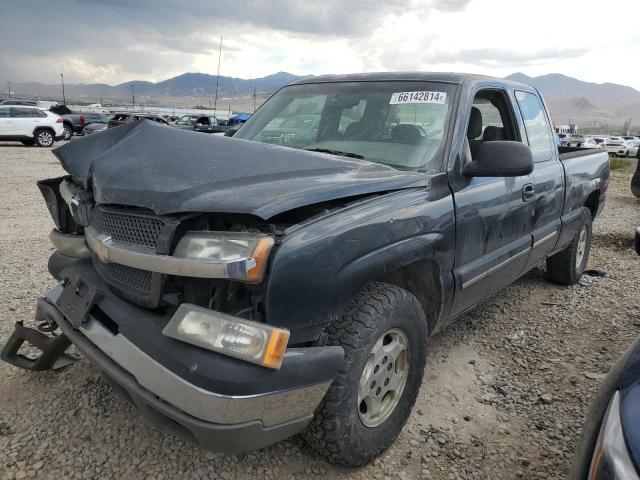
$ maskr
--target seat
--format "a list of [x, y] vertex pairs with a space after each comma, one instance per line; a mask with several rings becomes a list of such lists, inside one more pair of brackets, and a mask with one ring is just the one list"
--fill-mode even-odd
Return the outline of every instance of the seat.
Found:
[[482, 114], [480, 110], [476, 107], [472, 107], [467, 131], [467, 137], [471, 153], [472, 159], [475, 159], [479, 145], [482, 141], [476, 140], [482, 133], [482, 127], [483, 123]]
[[413, 124], [399, 124], [391, 130], [390, 134], [392, 139], [395, 143], [408, 144], [413, 144], [413, 145], [421, 143], [424, 139], [422, 132], [419, 127]]

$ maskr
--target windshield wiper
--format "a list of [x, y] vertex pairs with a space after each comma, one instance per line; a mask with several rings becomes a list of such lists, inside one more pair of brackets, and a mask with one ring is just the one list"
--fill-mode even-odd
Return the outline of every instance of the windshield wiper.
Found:
[[336, 150], [321, 148], [305, 148], [304, 150], [315, 152], [324, 153], [352, 158], [360, 159], [364, 159], [366, 158], [362, 155], [350, 152], [345, 152]]

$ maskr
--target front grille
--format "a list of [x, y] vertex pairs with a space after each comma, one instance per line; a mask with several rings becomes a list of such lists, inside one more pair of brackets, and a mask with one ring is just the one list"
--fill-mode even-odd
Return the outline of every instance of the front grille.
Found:
[[105, 264], [105, 271], [112, 281], [124, 288], [131, 288], [139, 292], [147, 295], [151, 292], [152, 286], [152, 272], [138, 269], [118, 264], [108, 263], [110, 264]]
[[[168, 224], [152, 213], [142, 212], [123, 208], [98, 206], [93, 209], [91, 220], [91, 226], [101, 233], [110, 236], [115, 241], [149, 248], [153, 252], [166, 252], [176, 224]], [[134, 303], [149, 308], [155, 308], [160, 306], [165, 275], [114, 263], [103, 263], [94, 254], [93, 259], [96, 270], [109, 286], [119, 295]]]
[[159, 219], [150, 215], [136, 213], [122, 212], [102, 207], [96, 207], [92, 214], [91, 225], [99, 232], [105, 234], [110, 235], [113, 240], [126, 243], [149, 247], [156, 248], [158, 244], [158, 238], [162, 230], [164, 223]]

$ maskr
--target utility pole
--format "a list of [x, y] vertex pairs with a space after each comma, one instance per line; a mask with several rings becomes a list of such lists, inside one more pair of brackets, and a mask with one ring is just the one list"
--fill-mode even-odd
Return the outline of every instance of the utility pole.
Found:
[[253, 90], [253, 111], [255, 114], [256, 108], [256, 86], [254, 83]]
[[134, 89], [134, 85], [132, 82], [131, 86], [132, 96], [132, 110], [135, 110], [135, 98]]
[[59, 75], [61, 76], [62, 90], [63, 100], [63, 104], [66, 105], [65, 88], [64, 81], [64, 77], [62, 73]]
[[218, 68], [217, 71], [216, 85], [214, 103], [214, 113], [217, 107], [218, 89], [219, 85], [220, 67], [221, 60], [222, 44], [222, 37], [221, 35], [219, 50]]
[[6, 82], [8, 83], [8, 94], [10, 98], [12, 96], [11, 87], [11, 81]]

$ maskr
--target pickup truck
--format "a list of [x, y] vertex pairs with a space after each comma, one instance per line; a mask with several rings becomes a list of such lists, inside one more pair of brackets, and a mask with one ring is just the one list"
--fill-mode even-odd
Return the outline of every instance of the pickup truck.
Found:
[[81, 133], [85, 125], [100, 121], [105, 114], [94, 112], [87, 112], [85, 113], [74, 113], [62, 115], [63, 121], [63, 140], [70, 140], [74, 133], [79, 134]]
[[[301, 432], [310, 446], [333, 462], [356, 466], [369, 462], [391, 444], [407, 420], [423, 380], [429, 337], [545, 260], [548, 278], [563, 285], [578, 282], [589, 259], [592, 222], [603, 209], [610, 177], [607, 152], [579, 149], [557, 150], [544, 101], [534, 88], [507, 80], [463, 74], [383, 73], [319, 77], [298, 81], [279, 90], [230, 138], [194, 134], [141, 120], [70, 143], [53, 151], [69, 175], [38, 182], [56, 227], [49, 236], [57, 251], [50, 257], [49, 271], [60, 283], [37, 302], [36, 318], [47, 332], [61, 329], [54, 338], [19, 323], [2, 351], [2, 359], [30, 371], [57, 368], [70, 362], [64, 351], [73, 342], [118, 390], [150, 420], [210, 450], [241, 451], [256, 449]], [[292, 147], [267, 143], [272, 137], [261, 135], [301, 113], [319, 116], [316, 136]], [[28, 359], [17, 352], [25, 340], [43, 350], [40, 358]]]

